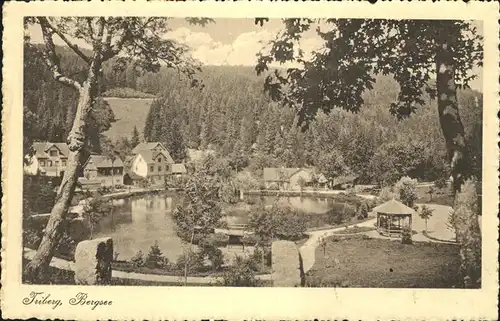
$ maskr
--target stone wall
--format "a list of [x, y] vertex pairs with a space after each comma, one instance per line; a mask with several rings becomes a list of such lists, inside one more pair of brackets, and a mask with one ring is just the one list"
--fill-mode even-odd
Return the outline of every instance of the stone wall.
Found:
[[89, 240], [78, 243], [75, 252], [75, 283], [78, 285], [95, 285], [110, 284], [112, 275], [111, 264], [113, 257], [113, 242], [111, 238], [107, 237], [93, 240]]
[[274, 287], [294, 287], [303, 286], [305, 282], [302, 262], [298, 248], [294, 242], [280, 240], [272, 243], [272, 278]]

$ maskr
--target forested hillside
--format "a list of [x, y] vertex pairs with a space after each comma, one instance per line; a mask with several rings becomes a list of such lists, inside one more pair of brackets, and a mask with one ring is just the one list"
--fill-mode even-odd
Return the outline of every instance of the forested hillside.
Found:
[[[252, 67], [204, 67], [200, 77], [204, 86], [194, 89], [174, 71], [165, 69], [155, 74], [142, 74], [131, 62], [125, 62], [120, 69], [103, 68], [102, 93], [143, 93], [156, 96], [148, 112], [124, 101], [120, 101], [120, 119], [127, 118], [126, 122], [118, 122], [119, 128], [114, 128], [115, 115], [106, 101], [101, 101], [93, 116], [91, 148], [98, 152], [103, 145], [113, 145], [124, 153], [131, 147], [130, 140], [135, 125], [147, 140], [165, 142], [177, 162], [184, 160], [186, 148], [214, 148], [237, 169], [248, 167], [256, 172], [267, 166], [316, 166], [325, 171], [335, 173], [354, 173], [364, 183], [391, 183], [404, 174], [424, 180], [433, 180], [447, 176], [446, 149], [438, 121], [436, 103], [425, 97], [426, 103], [410, 119], [398, 120], [390, 114], [388, 106], [396, 98], [399, 88], [390, 76], [378, 76], [374, 89], [364, 94], [364, 104], [358, 114], [337, 110], [329, 114], [320, 113], [307, 129], [301, 129], [296, 124], [293, 110], [270, 102], [263, 92], [263, 77], [257, 77]], [[40, 70], [36, 55], [25, 55], [25, 109], [31, 113], [25, 113], [25, 134], [35, 139], [63, 141], [68, 131], [69, 119], [76, 103], [74, 93], [53, 81], [45, 70]], [[459, 94], [460, 111], [475, 162], [476, 171], [480, 172], [481, 157], [482, 95], [471, 90], [461, 90]], [[72, 74], [78, 74], [80, 63], [75, 57], [63, 52], [63, 68]], [[103, 139], [101, 132], [110, 133], [111, 141]], [[144, 129], [136, 125], [142, 122], [147, 112]], [[37, 50], [34, 46], [24, 50]]]

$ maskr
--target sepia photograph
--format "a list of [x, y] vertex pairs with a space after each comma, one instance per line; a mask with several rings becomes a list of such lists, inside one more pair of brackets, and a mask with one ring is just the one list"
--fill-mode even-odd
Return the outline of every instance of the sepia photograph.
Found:
[[482, 23], [477, 21], [348, 19], [229, 19], [142, 17], [26, 17], [25, 22], [24, 61], [24, 136], [25, 166], [23, 186], [23, 282], [65, 284], [279, 287], [481, 288], [481, 278], [482, 86]]
[[[78, 4], [74, 6], [15, 4], [4, 15], [4, 110], [2, 116], [2, 309], [7, 317], [82, 319], [201, 319], [303, 319], [314, 315], [319, 319], [440, 319], [446, 316], [475, 319], [489, 317], [498, 289], [498, 116], [498, 21], [476, 4], [458, 5], [459, 10], [444, 14], [445, 5], [414, 4], [415, 11], [402, 13], [387, 6], [339, 6], [337, 12], [320, 3], [306, 9], [303, 5], [184, 3]], [[367, 8], [355, 15], [346, 8]]]

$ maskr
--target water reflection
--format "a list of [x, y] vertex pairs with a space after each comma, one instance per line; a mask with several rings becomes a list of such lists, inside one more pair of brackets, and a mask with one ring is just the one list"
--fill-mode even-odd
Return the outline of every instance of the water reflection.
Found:
[[[173, 262], [183, 251], [183, 244], [175, 232], [175, 224], [172, 219], [172, 211], [182, 200], [182, 195], [149, 195], [135, 198], [113, 201], [113, 212], [101, 220], [95, 230], [94, 238], [108, 236], [113, 238], [115, 251], [119, 253], [119, 259], [128, 260], [140, 250], [146, 255], [151, 247], [156, 240], [166, 257]], [[332, 207], [333, 200], [326, 198], [302, 197], [267, 197], [253, 196], [247, 198], [252, 205], [245, 204], [238, 210], [226, 211], [226, 221], [230, 224], [237, 224], [248, 223], [248, 210], [253, 206], [260, 204], [269, 207], [275, 204], [281, 207], [291, 207], [307, 213], [322, 214]]]

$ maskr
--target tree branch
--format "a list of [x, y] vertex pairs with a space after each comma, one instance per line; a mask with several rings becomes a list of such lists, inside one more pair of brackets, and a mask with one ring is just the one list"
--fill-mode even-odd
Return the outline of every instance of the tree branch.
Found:
[[90, 64], [91, 60], [91, 58], [87, 56], [82, 52], [78, 46], [74, 44], [57, 28], [52, 25], [46, 18], [41, 18], [46, 21], [46, 26], [52, 30], [55, 33], [65, 42], [67, 46], [71, 49], [83, 60], [88, 64]]
[[45, 45], [45, 50], [43, 56], [46, 64], [52, 72], [54, 79], [59, 82], [67, 86], [73, 87], [74, 89], [79, 90], [81, 89], [81, 84], [75, 80], [72, 79], [65, 76], [61, 73], [59, 62], [59, 58], [55, 50], [55, 47], [52, 36], [53, 31], [49, 31], [50, 27], [47, 25], [48, 23], [47, 19], [43, 17], [39, 17], [38, 20], [41, 27], [43, 37]]

